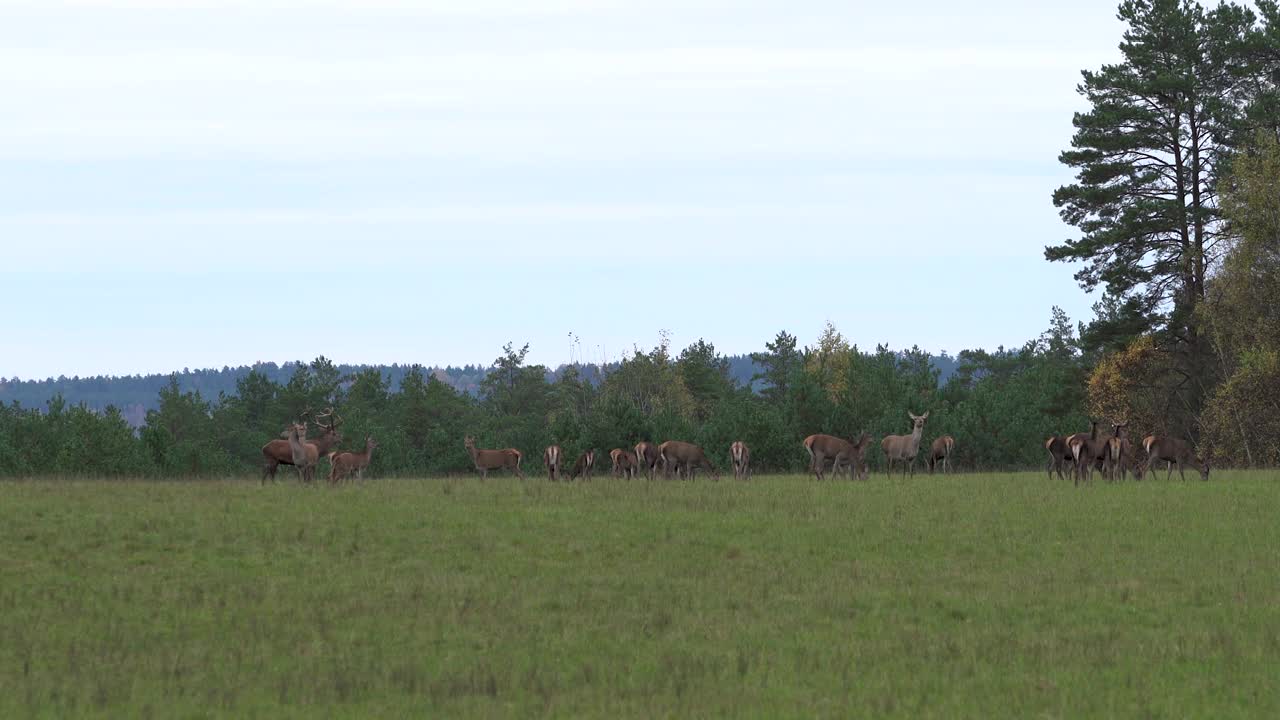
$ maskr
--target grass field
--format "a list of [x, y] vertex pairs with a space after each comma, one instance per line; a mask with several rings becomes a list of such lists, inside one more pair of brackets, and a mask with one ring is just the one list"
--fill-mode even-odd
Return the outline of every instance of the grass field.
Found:
[[337, 489], [235, 482], [0, 482], [0, 717], [97, 715], [141, 717], [431, 716], [555, 716], [1243, 717], [1280, 717], [1280, 473], [1219, 473], [1208, 483], [1158, 480], [1077, 488], [1033, 473], [819, 483], [797, 477], [761, 477], [749, 483], [596, 481], [569, 485], [536, 480], [383, 480]]

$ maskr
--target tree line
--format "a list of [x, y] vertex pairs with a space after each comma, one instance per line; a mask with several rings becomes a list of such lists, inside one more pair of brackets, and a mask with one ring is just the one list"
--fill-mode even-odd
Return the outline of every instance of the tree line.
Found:
[[877, 436], [903, 431], [908, 412], [930, 412], [930, 431], [957, 437], [957, 462], [971, 467], [1008, 468], [1038, 465], [1044, 436], [1085, 422], [1079, 399], [1072, 391], [1085, 376], [1071, 323], [1055, 308], [1051, 329], [1019, 350], [961, 353], [959, 369], [943, 384], [927, 353], [915, 349], [897, 353], [884, 346], [867, 353], [852, 345], [829, 323], [814, 347], [799, 347], [795, 336], [783, 331], [751, 358], [760, 371], [749, 383], [733, 379], [725, 357], [702, 339], [675, 354], [665, 338], [649, 351], [636, 350], [593, 384], [573, 365], [553, 377], [544, 366], [526, 363], [528, 348], [507, 345], [483, 379], [478, 395], [460, 392], [420, 367], [412, 365], [393, 391], [386, 371], [374, 367], [347, 374], [324, 357], [298, 366], [283, 384], [255, 371], [241, 377], [234, 392], [207, 399], [198, 391], [182, 391], [175, 376], [160, 390], [157, 407], [135, 433], [113, 407], [101, 413], [54, 398], [43, 411], [14, 404], [0, 406], [0, 475], [36, 475], [194, 477], [256, 474], [262, 463], [261, 448], [309, 410], [335, 407], [343, 419], [344, 449], [358, 449], [369, 434], [380, 444], [372, 472], [382, 476], [414, 476], [469, 472], [472, 467], [462, 441], [473, 434], [483, 446], [520, 448], [535, 459], [547, 445], [559, 444], [571, 457], [590, 447], [602, 452], [648, 440], [684, 439], [708, 448], [714, 462], [726, 467], [729, 444], [740, 439], [752, 446], [753, 465], [763, 471], [802, 471], [808, 459], [800, 440], [816, 432], [852, 436], [865, 431]]

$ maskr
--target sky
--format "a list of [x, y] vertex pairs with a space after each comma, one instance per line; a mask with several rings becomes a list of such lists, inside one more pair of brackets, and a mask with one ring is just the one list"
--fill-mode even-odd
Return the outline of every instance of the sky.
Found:
[[144, 373], [325, 357], [344, 363], [488, 364], [506, 343], [529, 344], [531, 363], [610, 360], [655, 346], [664, 330], [676, 351], [702, 337], [724, 353], [757, 352], [782, 329], [811, 345], [829, 320], [853, 343], [941, 351], [1018, 346], [1047, 328], [1053, 304], [1086, 321], [1093, 301], [1071, 278], [1078, 267], [1043, 260], [1043, 248], [1074, 236], [1050, 202], [1053, 189], [1072, 180], [1056, 156], [1070, 145], [1080, 71], [1117, 60], [1116, 0], [1049, 3], [1001, 0], [972, 4], [926, 0], [908, 4], [840, 0], [235, 0], [219, 2], [140, 0], [0, 0], [0, 300], [7, 321], [0, 337], [0, 378]]

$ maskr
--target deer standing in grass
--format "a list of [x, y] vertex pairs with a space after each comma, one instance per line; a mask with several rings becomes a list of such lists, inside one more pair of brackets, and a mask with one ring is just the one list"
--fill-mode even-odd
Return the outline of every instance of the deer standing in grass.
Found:
[[1181, 479], [1185, 480], [1185, 465], [1190, 464], [1199, 471], [1202, 481], [1209, 480], [1210, 465], [1207, 459], [1201, 459], [1187, 442], [1177, 437], [1151, 435], [1144, 438], [1143, 445], [1148, 455], [1147, 468], [1155, 473], [1154, 465], [1158, 461], [1165, 461], [1168, 465], [1167, 481], [1171, 479], [1173, 467], [1177, 465]]
[[698, 468], [704, 468], [711, 472], [713, 479], [719, 480], [718, 471], [707, 458], [704, 451], [699, 447], [690, 443], [679, 441], [668, 441], [661, 444], [658, 448], [668, 479], [674, 469], [678, 478], [682, 469], [685, 479], [692, 480]]
[[741, 441], [736, 441], [731, 445], [730, 452], [731, 462], [736, 480], [744, 480], [750, 478], [750, 451], [747, 445]]
[[853, 478], [855, 471], [861, 479], [866, 479], [866, 468], [863, 458], [865, 452], [871, 441], [870, 435], [864, 432], [860, 436], [858, 442], [851, 442], [831, 435], [817, 434], [806, 437], [801, 443], [810, 456], [810, 470], [820, 482], [825, 479], [825, 466], [827, 459], [831, 460], [833, 474], [838, 477], [842, 464], [850, 468], [850, 477]]
[[[300, 438], [303, 443], [315, 445], [319, 457], [327, 457], [342, 439], [342, 434], [336, 429], [341, 419], [330, 407], [314, 419], [323, 430], [319, 438], [306, 439], [306, 419], [312, 412], [308, 410], [303, 412], [302, 432]], [[268, 477], [274, 481], [278, 465], [293, 465], [292, 452], [288, 439], [291, 429], [286, 429], [278, 439], [273, 440], [262, 446], [263, 468], [261, 481], [264, 485]], [[329, 421], [327, 425], [323, 422], [327, 417]]]
[[579, 477], [583, 477], [585, 481], [590, 481], [594, 465], [595, 453], [594, 449], [588, 449], [578, 458], [571, 472], [570, 480], [575, 480]]
[[518, 449], [510, 448], [497, 450], [476, 448], [474, 438], [468, 435], [464, 440], [464, 446], [471, 458], [476, 469], [481, 475], [481, 479], [487, 479], [488, 470], [499, 469], [509, 469], [522, 480], [526, 479], [520, 467], [522, 458], [522, 454]]
[[1133, 444], [1129, 439], [1125, 428], [1127, 423], [1118, 423], [1113, 425], [1113, 433], [1108, 442], [1108, 459], [1113, 479], [1124, 480], [1128, 472], [1132, 471], [1136, 479], [1140, 480], [1142, 477], [1137, 468], [1137, 460]]
[[902, 462], [904, 480], [909, 468], [912, 478], [914, 474], [914, 462], [917, 455], [922, 434], [929, 411], [918, 417], [909, 411], [907, 412], [913, 423], [913, 429], [911, 435], [890, 435], [885, 437], [881, 444], [887, 460], [888, 474], [892, 476], [892, 467], [895, 460]]
[[624, 476], [629, 480], [634, 478], [637, 471], [635, 458], [633, 454], [622, 448], [616, 448], [610, 451], [610, 456], [612, 463], [612, 473], [614, 477]]
[[656, 444], [645, 441], [638, 443], [635, 447], [635, 454], [638, 468], [644, 471], [649, 480], [654, 480], [661, 457]]
[[941, 461], [944, 474], [949, 474], [949, 458], [953, 450], [955, 442], [953, 437], [949, 435], [944, 435], [935, 439], [931, 444], [929, 453], [927, 457], [927, 463], [930, 474], [933, 474], [939, 462]]
[[303, 441], [306, 427], [305, 423], [291, 425], [288, 436], [288, 441], [291, 452], [291, 462], [297, 470], [301, 481], [305, 483], [311, 482], [314, 478], [315, 469], [318, 462], [319, 454], [315, 445]]
[[1111, 437], [1107, 435], [1099, 435], [1098, 430], [1099, 421], [1092, 421], [1090, 434], [1083, 437], [1073, 436], [1071, 440], [1071, 447], [1076, 466], [1076, 485], [1082, 479], [1091, 480], [1094, 471], [1100, 467], [1104, 477], [1112, 480], [1109, 462]]
[[549, 480], [556, 481], [560, 479], [562, 475], [562, 448], [558, 445], [551, 445], [544, 450], [543, 458], [544, 466], [548, 473]]
[[1064, 475], [1062, 469], [1064, 465], [1072, 467], [1068, 464], [1073, 462], [1073, 454], [1069, 443], [1070, 437], [1055, 435], [1045, 441], [1044, 446], [1048, 452], [1050, 457], [1048, 465], [1048, 477], [1052, 481], [1055, 470], [1059, 480], [1064, 480]]
[[329, 456], [331, 467], [329, 479], [330, 483], [335, 483], [350, 476], [354, 472], [357, 481], [362, 481], [363, 471], [371, 462], [372, 451], [379, 445], [370, 435], [365, 437], [365, 451], [360, 453], [353, 452], [331, 453]]

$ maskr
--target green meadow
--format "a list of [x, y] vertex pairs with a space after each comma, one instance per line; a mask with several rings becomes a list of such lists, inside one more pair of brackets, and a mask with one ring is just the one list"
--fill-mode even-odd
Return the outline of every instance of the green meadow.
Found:
[[574, 484], [476, 478], [375, 480], [336, 489], [244, 480], [181, 482], [36, 480], [0, 483], [0, 717], [580, 716], [935, 717], [1280, 717], [1280, 472], [1215, 472], [1210, 482], [1149, 480], [1080, 487], [1032, 473], [825, 482], [794, 476], [758, 477], [749, 482], [596, 480]]

